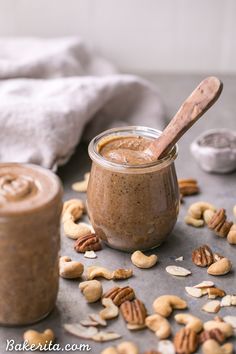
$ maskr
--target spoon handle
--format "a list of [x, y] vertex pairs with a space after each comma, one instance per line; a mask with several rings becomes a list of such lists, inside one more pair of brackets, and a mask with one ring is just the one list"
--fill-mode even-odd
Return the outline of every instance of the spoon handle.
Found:
[[160, 137], [154, 140], [150, 145], [148, 149], [151, 154], [157, 159], [163, 158], [166, 154], [176, 143], [189, 128], [212, 106], [216, 101], [219, 97], [223, 89], [223, 85], [219, 79], [215, 77], [209, 77], [204, 79], [184, 102], [178, 111], [164, 130]]

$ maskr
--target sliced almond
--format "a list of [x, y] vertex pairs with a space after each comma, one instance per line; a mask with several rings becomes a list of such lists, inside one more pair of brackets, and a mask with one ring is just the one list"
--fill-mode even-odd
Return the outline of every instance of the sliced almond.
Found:
[[226, 295], [225, 291], [219, 288], [211, 287], [213, 288], [208, 288], [207, 290], [208, 294], [208, 298], [210, 299], [214, 299], [218, 297], [222, 297], [221, 298], [225, 296]]
[[128, 322], [127, 327], [128, 329], [132, 331], [139, 330], [146, 328], [146, 325], [144, 324], [129, 324]]
[[98, 257], [97, 256], [95, 252], [93, 251], [86, 251], [84, 255], [85, 259], [86, 258], [94, 259]]
[[185, 287], [186, 292], [193, 297], [198, 298], [202, 297], [203, 295], [203, 293], [201, 289], [193, 287]]
[[98, 323], [94, 321], [93, 321], [90, 319], [83, 319], [85, 320], [81, 320], [80, 323], [80, 324], [85, 327], [96, 326], [94, 327], [98, 326]]
[[210, 301], [205, 304], [202, 308], [203, 311], [210, 313], [217, 313], [220, 309], [220, 301], [216, 300], [212, 300], [214, 301]]
[[89, 318], [93, 321], [102, 326], [107, 326], [107, 324], [106, 320], [102, 318], [99, 314], [89, 314]]
[[103, 342], [115, 340], [122, 337], [121, 336], [121, 335], [115, 332], [107, 332], [101, 331], [99, 332], [92, 337], [93, 340], [99, 342]]
[[184, 260], [184, 257], [182, 256], [179, 257], [175, 259], [175, 261], [179, 261], [180, 262]]
[[231, 306], [231, 295], [228, 295], [224, 296], [221, 300], [221, 307], [227, 307]]
[[76, 324], [64, 324], [64, 328], [67, 332], [76, 336], [80, 338], [89, 339], [93, 338], [98, 332], [98, 329], [94, 327], [85, 327], [79, 324], [75, 323]]
[[161, 353], [168, 354], [174, 354], [176, 353], [173, 343], [169, 340], [160, 340], [157, 345], [157, 351]]
[[172, 266], [167, 266], [166, 269], [167, 273], [168, 273], [175, 276], [185, 277], [191, 274], [191, 270], [190, 272], [188, 269], [181, 267], [176, 266], [172, 265], [174, 266], [170, 265]]
[[194, 286], [196, 288], [208, 288], [213, 287], [215, 286], [214, 282], [210, 281], [204, 281]]

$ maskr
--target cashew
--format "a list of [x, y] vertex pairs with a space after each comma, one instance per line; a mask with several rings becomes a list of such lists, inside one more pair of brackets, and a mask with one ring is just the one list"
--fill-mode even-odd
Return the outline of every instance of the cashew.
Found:
[[209, 209], [213, 211], [217, 211], [216, 210], [215, 206], [211, 204], [206, 202], [201, 201], [199, 202], [193, 203], [189, 208], [187, 213], [195, 219], [201, 219], [203, 215], [204, 211]]
[[106, 309], [101, 310], [99, 313], [101, 317], [102, 318], [108, 320], [108, 319], [112, 319], [118, 316], [119, 314], [119, 310], [117, 306], [113, 303], [112, 299], [108, 298], [103, 298], [102, 301], [102, 303], [105, 308]]
[[180, 313], [176, 315], [175, 314], [175, 319], [177, 323], [186, 325], [186, 328], [189, 328], [193, 330], [197, 333], [201, 332], [201, 331], [203, 328], [203, 323], [199, 318], [192, 315], [190, 314]]
[[227, 343], [221, 346], [220, 346], [216, 340], [210, 339], [206, 341], [203, 344], [202, 348], [203, 354], [232, 354], [233, 352], [233, 347], [232, 343]]
[[208, 224], [214, 215], [216, 213], [212, 210], [210, 209], [208, 209], [204, 211], [203, 214], [203, 218], [206, 224]]
[[129, 341], [124, 341], [126, 342], [121, 342], [117, 347], [118, 353], [121, 354], [138, 354], [139, 352], [138, 348], [134, 343]]
[[169, 321], [164, 317], [158, 314], [154, 314], [147, 317], [146, 316], [145, 322], [146, 326], [154, 332], [159, 339], [165, 339], [169, 337], [171, 333], [171, 327]]
[[84, 178], [84, 180], [82, 181], [76, 182], [72, 185], [72, 189], [77, 192], [86, 192], [87, 190], [90, 174], [89, 171], [88, 173], [85, 173]]
[[225, 258], [223, 258], [219, 260], [211, 265], [207, 270], [208, 274], [213, 275], [224, 275], [230, 272], [231, 268], [232, 268], [232, 264], [229, 259]]
[[145, 269], [153, 267], [157, 262], [158, 260], [158, 256], [156, 255], [152, 255], [148, 256], [144, 255], [141, 251], [135, 251], [131, 256], [131, 260], [134, 265], [139, 268], [143, 268]]
[[84, 203], [82, 200], [78, 199], [71, 199], [63, 203], [62, 218], [62, 222], [64, 222], [67, 220], [72, 218], [75, 221], [79, 219], [82, 215], [85, 209]]
[[97, 266], [89, 266], [87, 270], [87, 279], [90, 280], [91, 280], [97, 277], [102, 277], [106, 279], [111, 280], [112, 278], [112, 272], [111, 272], [107, 269], [103, 267]]
[[102, 296], [103, 291], [102, 286], [100, 282], [96, 280], [88, 280], [90, 281], [85, 281], [81, 283], [80, 283], [79, 287], [81, 290], [87, 301], [87, 302], [92, 303], [98, 301]]
[[202, 227], [204, 225], [204, 221], [201, 219], [196, 219], [190, 216], [191, 215], [186, 215], [184, 219], [184, 220], [187, 225], [190, 225], [196, 227]]
[[82, 222], [78, 224], [75, 223], [73, 219], [69, 219], [65, 221], [63, 225], [64, 227], [64, 232], [66, 236], [72, 239], [77, 239], [84, 236], [91, 234], [94, 231], [91, 225], [87, 224]]
[[185, 301], [179, 297], [174, 295], [165, 295], [158, 297], [153, 303], [153, 305], [154, 311], [164, 317], [168, 317], [172, 313], [173, 309], [185, 309], [187, 308], [187, 304], [186, 301]]
[[204, 330], [209, 331], [216, 328], [220, 330], [224, 334], [226, 338], [231, 337], [233, 334], [233, 328], [231, 324], [225, 322], [213, 320], [211, 320], [209, 321], [204, 323], [203, 328], [204, 326]]
[[227, 240], [230, 244], [235, 245], [236, 243], [236, 224], [233, 224], [227, 236]]
[[76, 261], [72, 261], [70, 257], [64, 256], [62, 257], [60, 257], [59, 266], [59, 273], [61, 277], [68, 279], [72, 279], [80, 277], [83, 273], [84, 269], [84, 267], [82, 263]]
[[42, 333], [34, 330], [29, 330], [24, 333], [23, 337], [26, 342], [27, 340], [27, 342], [29, 346], [33, 345], [38, 346], [44, 346], [49, 344], [53, 342], [55, 338], [54, 332], [50, 329], [48, 329], [43, 332]]

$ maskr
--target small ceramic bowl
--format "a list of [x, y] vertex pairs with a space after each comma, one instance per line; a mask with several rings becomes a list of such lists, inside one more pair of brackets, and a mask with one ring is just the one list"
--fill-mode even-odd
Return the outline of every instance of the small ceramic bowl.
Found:
[[225, 129], [216, 129], [212, 130], [209, 130], [200, 135], [191, 145], [191, 151], [193, 155], [203, 170], [208, 172], [223, 173], [227, 173], [236, 170], [236, 131], [232, 131]]

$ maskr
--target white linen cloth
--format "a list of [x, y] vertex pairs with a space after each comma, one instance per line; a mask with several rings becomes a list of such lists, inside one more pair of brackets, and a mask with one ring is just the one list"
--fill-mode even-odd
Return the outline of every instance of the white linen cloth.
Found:
[[154, 86], [142, 79], [135, 76], [118, 74], [112, 64], [95, 54], [78, 38], [41, 39], [21, 38], [17, 39], [0, 39], [0, 162], [22, 162], [35, 163], [54, 170], [69, 159], [73, 153], [78, 142], [82, 139], [85, 126], [89, 123], [86, 132], [86, 138], [89, 139], [103, 130], [113, 126], [128, 125], [144, 125], [162, 129], [164, 121], [163, 105], [158, 92]]

